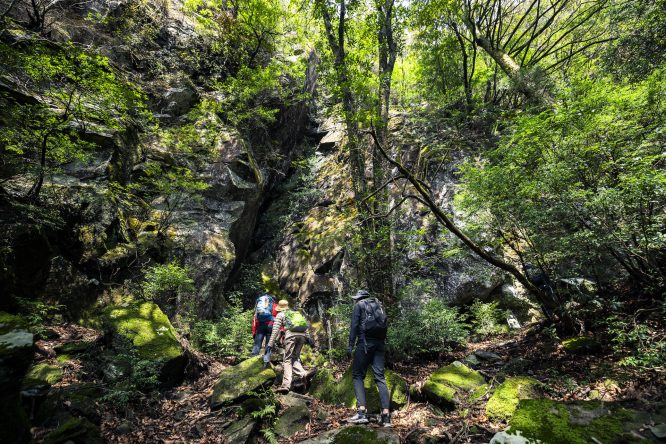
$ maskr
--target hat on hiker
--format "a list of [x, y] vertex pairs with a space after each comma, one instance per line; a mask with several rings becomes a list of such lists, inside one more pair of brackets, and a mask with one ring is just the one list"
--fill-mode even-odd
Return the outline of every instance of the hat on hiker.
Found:
[[288, 303], [288, 301], [283, 299], [279, 301], [276, 310], [278, 312], [286, 310], [289, 308]]
[[352, 296], [352, 299], [357, 300], [359, 300], [363, 298], [371, 296], [367, 290], [358, 290], [356, 294]]

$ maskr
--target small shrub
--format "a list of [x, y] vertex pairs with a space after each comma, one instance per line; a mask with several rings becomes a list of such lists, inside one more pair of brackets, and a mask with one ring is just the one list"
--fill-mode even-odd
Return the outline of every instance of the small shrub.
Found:
[[118, 380], [112, 385], [101, 399], [106, 402], [117, 408], [124, 408], [128, 404], [137, 401], [144, 393], [155, 395], [160, 385], [159, 376], [163, 362], [156, 360], [146, 360], [139, 357], [136, 351], [127, 339], [119, 338], [114, 340], [114, 347], [117, 351], [114, 361], [126, 363], [130, 370], [127, 375]]
[[656, 325], [652, 325], [648, 322], [644, 323], [638, 323], [634, 319], [630, 322], [618, 316], [611, 316], [606, 321], [608, 332], [611, 336], [611, 342], [616, 353], [625, 355], [620, 361], [620, 365], [631, 367], [642, 367], [649, 368], [666, 366], [666, 338]]
[[243, 311], [242, 305], [239, 298], [234, 296], [220, 319], [216, 321], [207, 320], [196, 322], [192, 330], [193, 345], [199, 350], [218, 358], [227, 357], [243, 358], [249, 356], [253, 345], [253, 340], [251, 332], [252, 319], [254, 315], [254, 310]]
[[506, 313], [498, 308], [498, 303], [496, 302], [484, 303], [477, 299], [473, 303], [470, 308], [470, 310], [472, 317], [472, 323], [475, 332], [483, 336], [503, 333], [508, 331], [508, 326], [505, 322]]
[[464, 321], [464, 317], [459, 313], [457, 308], [448, 306], [439, 299], [434, 299], [427, 302], [420, 307], [409, 310], [404, 310], [394, 319], [390, 319], [387, 341], [387, 348], [395, 359], [410, 359], [425, 355], [436, 355], [450, 350], [454, 347], [464, 344], [468, 336], [468, 327]]
[[143, 285], [143, 293], [145, 298], [150, 300], [161, 299], [167, 302], [179, 301], [183, 295], [194, 290], [194, 282], [189, 276], [189, 269], [180, 266], [174, 261], [167, 264], [158, 264], [150, 267], [146, 273]]
[[352, 304], [344, 304], [340, 303], [328, 309], [326, 313], [331, 324], [331, 342], [332, 348], [328, 352], [328, 358], [334, 361], [345, 359], [348, 345], [350, 323], [353, 306]]

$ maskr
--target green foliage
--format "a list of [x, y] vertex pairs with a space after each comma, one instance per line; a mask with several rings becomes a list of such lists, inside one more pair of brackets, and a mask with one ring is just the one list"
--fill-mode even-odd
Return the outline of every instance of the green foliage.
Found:
[[0, 119], [3, 130], [0, 134], [0, 147], [12, 166], [13, 174], [27, 172], [36, 174], [41, 182], [34, 191], [37, 195], [46, 171], [58, 171], [59, 166], [74, 161], [84, 162], [97, 145], [85, 140], [85, 132], [92, 130], [114, 131], [123, 129], [132, 122], [146, 121], [150, 119], [144, 107], [141, 92], [117, 77], [106, 58], [70, 44], [61, 46], [48, 45], [36, 40], [25, 42], [21, 45], [9, 45], [0, 42], [0, 63], [3, 73], [12, 81], [33, 91], [39, 96], [38, 100], [24, 102], [18, 101], [6, 95], [0, 96], [0, 101], [6, 110]]
[[632, 367], [650, 368], [666, 366], [666, 339], [658, 325], [649, 322], [643, 323], [637, 322], [635, 318], [630, 320], [617, 315], [613, 315], [606, 319], [605, 323], [615, 352], [623, 357], [620, 361], [621, 365]]
[[141, 358], [128, 339], [122, 338], [118, 338], [114, 343], [115, 352], [114, 359], [114, 363], [120, 363], [130, 369], [128, 373], [116, 381], [107, 391], [104, 396], [100, 399], [119, 409], [125, 408], [129, 404], [136, 401], [145, 394], [156, 395], [160, 382], [159, 378], [161, 369], [163, 363], [159, 360], [148, 360]]
[[39, 336], [43, 334], [46, 330], [46, 326], [54, 322], [55, 318], [62, 313], [65, 308], [62, 304], [49, 302], [37, 299], [33, 300], [22, 298], [16, 298], [22, 317], [27, 323], [32, 332]]
[[457, 308], [448, 306], [433, 294], [432, 283], [425, 281], [417, 281], [402, 290], [400, 302], [400, 309], [393, 312], [389, 322], [389, 327], [387, 341], [387, 349], [395, 359], [408, 360], [423, 356], [433, 357], [465, 343], [468, 336], [468, 327], [465, 323], [465, 318], [459, 313]]
[[177, 211], [187, 205], [200, 204], [203, 200], [202, 192], [210, 186], [195, 176], [193, 170], [185, 166], [169, 166], [156, 162], [147, 162], [144, 171], [144, 176], [136, 183], [130, 184], [127, 188], [127, 192], [135, 194], [129, 198], [136, 200], [136, 196], [152, 197], [158, 199], [157, 205], [159, 209], [153, 214], [159, 223], [158, 233], [164, 234], [171, 225]]
[[217, 358], [228, 357], [243, 358], [249, 356], [253, 345], [253, 341], [251, 329], [254, 310], [243, 311], [242, 304], [240, 298], [232, 296], [230, 303], [226, 308], [221, 318], [216, 321], [205, 320], [196, 322], [192, 329], [192, 343], [198, 349]]
[[188, 268], [179, 266], [175, 261], [165, 264], [159, 264], [152, 266], [147, 270], [142, 288], [144, 297], [150, 300], [158, 300], [164, 303], [170, 303], [179, 302], [183, 297], [194, 290], [194, 281], [190, 278]]
[[529, 114], [516, 118], [510, 131], [505, 132], [498, 147], [483, 162], [469, 161], [463, 168], [463, 194], [460, 201], [468, 211], [482, 217], [487, 232], [501, 232], [505, 242], [522, 253], [525, 260], [544, 264], [548, 270], [561, 263], [575, 264], [575, 272], [583, 273], [595, 268], [601, 255], [614, 257], [632, 277], [657, 293], [664, 288], [664, 263], [661, 259], [665, 246], [666, 173], [663, 168], [665, 133], [662, 128], [666, 115], [666, 70], [658, 70], [646, 80], [637, 85], [617, 85], [607, 79], [579, 80], [563, 91], [560, 104], [539, 114]]
[[346, 358], [346, 353], [349, 341], [349, 331], [353, 306], [351, 303], [338, 303], [330, 307], [326, 311], [331, 327], [331, 340], [332, 348], [327, 351], [329, 359], [336, 361]]
[[484, 303], [477, 299], [473, 303], [470, 307], [470, 311], [472, 316], [472, 323], [474, 330], [474, 332], [483, 336], [506, 332], [508, 331], [508, 327], [505, 321], [506, 313], [498, 308], [499, 303], [497, 302]]

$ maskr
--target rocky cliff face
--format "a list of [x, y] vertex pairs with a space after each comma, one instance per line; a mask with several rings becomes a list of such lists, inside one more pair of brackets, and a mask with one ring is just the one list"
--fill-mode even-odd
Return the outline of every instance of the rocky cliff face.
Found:
[[[0, 283], [4, 294], [27, 298], [44, 298], [66, 304], [74, 317], [102, 297], [132, 291], [147, 264], [177, 258], [190, 270], [196, 291], [190, 304], [194, 315], [207, 319], [224, 307], [224, 288], [250, 249], [257, 219], [268, 195], [289, 168], [308, 125], [309, 102], [305, 99], [289, 100], [290, 105], [276, 98], [277, 120], [262, 137], [245, 138], [233, 128], [226, 126], [214, 111], [193, 112], [202, 100], [213, 102], [219, 98], [203, 90], [196, 82], [204, 72], [187, 64], [185, 52], [194, 52], [201, 47], [193, 24], [179, 12], [181, 5], [165, 5], [166, 10], [152, 8], [150, 41], [134, 42], [105, 27], [137, 5], [119, 1], [104, 1], [68, 8], [50, 23], [52, 39], [93, 48], [108, 58], [111, 65], [146, 93], [147, 104], [161, 132], [175, 134], [183, 127], [193, 132], [183, 152], [174, 149], [153, 130], [128, 124], [122, 128], [110, 128], [82, 121], [80, 137], [96, 146], [89, 161], [65, 164], [58, 173], [50, 177], [42, 195], [44, 217], [38, 223], [30, 220], [25, 204], [13, 197], [25, 195], [30, 185], [28, 177], [10, 176], [3, 186], [7, 192], [0, 197], [0, 222], [5, 233], [1, 241], [0, 260], [4, 269]], [[132, 200], [135, 190], [153, 167], [166, 171], [185, 164], [192, 173], [192, 179], [206, 185], [195, 195], [173, 194]], [[296, 94], [313, 93], [316, 83], [315, 56], [301, 79], [283, 79], [284, 89]], [[40, 102], [39, 92], [22, 88], [4, 76], [0, 85], [4, 93], [27, 102]], [[18, 41], [24, 38], [19, 30], [9, 30], [2, 37], [7, 41]], [[156, 66], [179, 73], [175, 75], [155, 73]], [[12, 303], [6, 297], [3, 309]]]
[[[311, 156], [307, 174], [311, 188], [318, 192], [306, 210], [289, 222], [270, 262], [281, 288], [302, 303], [314, 318], [323, 318], [326, 309], [336, 304], [361, 285], [354, 273], [355, 265], [350, 249], [354, 215], [351, 189], [344, 157], [340, 150], [344, 135], [343, 126], [327, 119], [321, 123], [318, 132], [321, 139]], [[514, 302], [516, 291], [506, 291], [510, 278], [471, 253], [429, 216], [427, 209], [415, 200], [406, 200], [394, 214], [396, 258], [396, 284], [399, 292], [417, 282], [426, 284], [417, 287], [427, 290], [411, 297], [424, 302], [433, 297], [441, 298], [453, 305], [467, 305], [475, 299], [505, 301], [507, 306]], [[472, 151], [471, 146], [484, 136], [473, 133], [469, 139], [460, 134], [453, 123], [439, 122], [424, 122], [420, 116], [401, 115], [393, 115], [391, 123], [393, 152], [400, 152], [402, 161], [413, 168], [421, 168], [442, 207], [447, 209], [460, 222], [454, 204], [457, 182], [456, 174], [458, 166]], [[419, 157], [423, 147], [436, 145], [436, 155]], [[401, 187], [394, 187], [392, 200], [395, 204], [401, 199]], [[273, 206], [281, 206], [280, 199], [292, 199], [288, 194], [275, 201]]]

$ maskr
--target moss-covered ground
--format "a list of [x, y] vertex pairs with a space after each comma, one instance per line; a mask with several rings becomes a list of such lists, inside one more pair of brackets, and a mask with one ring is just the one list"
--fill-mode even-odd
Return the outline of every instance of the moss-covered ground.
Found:
[[538, 388], [539, 382], [533, 378], [524, 376], [509, 377], [495, 389], [492, 395], [486, 405], [486, 412], [489, 417], [495, 419], [507, 420], [511, 418], [517, 407], [520, 400], [534, 398], [538, 397]]
[[631, 411], [615, 405], [594, 401], [580, 401], [569, 403], [565, 403], [542, 399], [543, 400], [521, 400], [510, 422], [510, 432], [520, 431], [521, 435], [529, 439], [536, 439], [546, 443], [577, 444], [584, 444], [592, 442], [613, 443], [633, 443], [648, 442], [625, 430], [625, 425], [630, 423], [634, 415]]
[[[320, 369], [313, 379], [310, 391], [310, 394], [314, 397], [330, 404], [341, 404], [348, 407], [356, 407], [356, 402], [351, 371], [351, 367], [349, 367], [340, 380], [335, 380], [332, 371], [326, 368]], [[398, 374], [390, 370], [385, 370], [385, 377], [389, 392], [392, 409], [399, 409], [407, 403], [408, 393], [408, 387], [406, 381]], [[371, 369], [368, 369], [364, 382], [364, 387], [366, 392], [367, 408], [369, 412], [378, 412], [380, 409], [380, 404], [378, 390]]]

